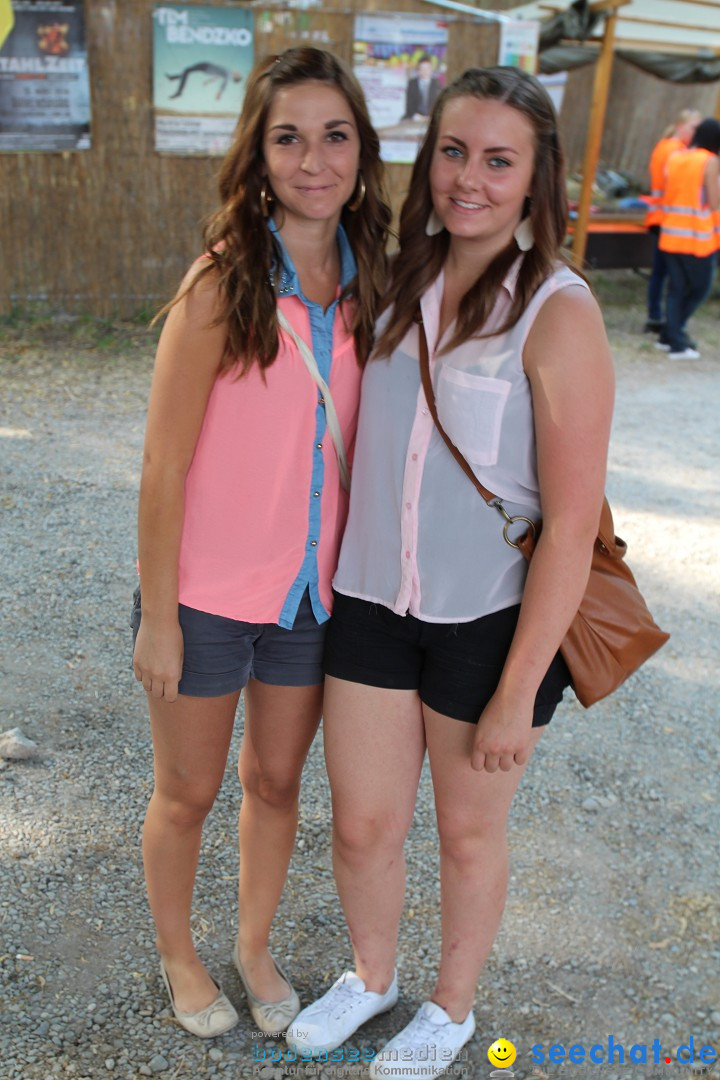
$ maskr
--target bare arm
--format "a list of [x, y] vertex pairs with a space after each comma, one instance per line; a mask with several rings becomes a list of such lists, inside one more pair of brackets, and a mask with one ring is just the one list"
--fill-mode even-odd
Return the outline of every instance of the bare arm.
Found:
[[[184, 513], [184, 487], [209, 398], [218, 371], [226, 337], [226, 326], [209, 327], [216, 312], [217, 288], [212, 274], [203, 278], [169, 313], [158, 344], [148, 412], [139, 503], [138, 542], [142, 598], [142, 617], [133, 660], [135, 676], [153, 696], [175, 700], [182, 667], [183, 643], [178, 618], [178, 560]], [[182, 287], [194, 279], [197, 270], [192, 268]]]
[[474, 769], [507, 770], [526, 761], [536, 692], [584, 595], [603, 496], [614, 387], [612, 362], [599, 307], [589, 293], [574, 287], [558, 292], [545, 303], [532, 328], [524, 350], [524, 364], [531, 386], [536, 437], [543, 529], [529, 568], [516, 632], [496, 692], [480, 718], [472, 758]]

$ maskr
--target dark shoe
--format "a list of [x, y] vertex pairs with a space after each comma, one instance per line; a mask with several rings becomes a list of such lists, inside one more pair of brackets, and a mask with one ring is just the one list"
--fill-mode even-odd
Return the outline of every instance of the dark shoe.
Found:
[[672, 351], [668, 353], [668, 358], [674, 360], [696, 359], [700, 358], [700, 353], [695, 349], [687, 347], [682, 350], [676, 351]]
[[648, 319], [645, 324], [642, 332], [649, 333], [660, 333], [664, 330], [665, 326], [664, 320], [660, 320]]

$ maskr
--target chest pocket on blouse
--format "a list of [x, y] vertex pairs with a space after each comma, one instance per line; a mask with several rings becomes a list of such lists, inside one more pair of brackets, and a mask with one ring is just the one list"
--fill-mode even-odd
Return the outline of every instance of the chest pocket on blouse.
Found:
[[503, 415], [512, 384], [506, 380], [475, 375], [446, 366], [440, 366], [436, 394], [438, 415], [443, 426], [451, 439], [469, 462], [479, 465], [492, 465], [497, 463]]

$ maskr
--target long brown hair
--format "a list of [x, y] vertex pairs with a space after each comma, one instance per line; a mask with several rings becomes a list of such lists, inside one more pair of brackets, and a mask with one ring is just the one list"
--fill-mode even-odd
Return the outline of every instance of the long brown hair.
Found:
[[325, 83], [343, 94], [353, 114], [360, 140], [359, 174], [365, 185], [365, 196], [355, 211], [355, 197], [342, 209], [341, 220], [357, 263], [357, 275], [344, 289], [339, 302], [353, 297], [356, 302], [351, 327], [359, 364], [364, 364], [372, 348], [376, 310], [385, 290], [385, 246], [391, 214], [385, 198], [379, 139], [371, 123], [361, 86], [346, 66], [334, 54], [312, 47], [301, 47], [262, 59], [251, 72], [234, 140], [222, 164], [219, 177], [220, 207], [209, 219], [204, 231], [205, 251], [209, 257], [195, 279], [216, 272], [221, 296], [220, 311], [215, 324], [227, 321], [228, 333], [221, 371], [241, 364], [240, 374], [245, 374], [255, 362], [264, 370], [278, 357], [275, 280], [283, 264], [280, 247], [264, 221], [261, 206], [263, 152], [262, 145], [268, 113], [277, 90], [312, 80]]
[[[501, 67], [469, 69], [442, 92], [433, 110], [428, 129], [414, 166], [409, 191], [400, 216], [399, 251], [393, 263], [391, 283], [382, 309], [394, 305], [394, 314], [377, 344], [376, 356], [388, 356], [403, 339], [415, 317], [421, 296], [440, 272], [449, 251], [450, 237], [446, 230], [429, 237], [424, 230], [433, 207], [429, 176], [443, 110], [450, 100], [465, 97], [499, 101], [515, 108], [527, 118], [534, 131], [535, 149], [532, 194], [524, 210], [532, 226], [534, 243], [522, 261], [508, 318], [495, 333], [501, 333], [515, 325], [541, 282], [548, 276], [560, 255], [567, 224], [563, 153], [558, 139], [556, 114], [548, 94], [535, 78], [515, 68]], [[520, 251], [514, 237], [506, 248], [498, 254], [460, 302], [455, 333], [443, 351], [450, 350], [470, 338], [479, 335], [490, 314], [500, 286]]]

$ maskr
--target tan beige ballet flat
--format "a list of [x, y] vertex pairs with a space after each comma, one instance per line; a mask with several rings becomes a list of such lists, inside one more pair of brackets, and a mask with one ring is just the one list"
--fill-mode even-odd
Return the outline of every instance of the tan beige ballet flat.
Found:
[[290, 984], [289, 980], [279, 965], [272, 957], [274, 966], [282, 978], [287, 982], [291, 992], [287, 997], [276, 1002], [270, 1002], [262, 1000], [255, 995], [249, 986], [239, 958], [238, 946], [236, 941], [233, 951], [233, 960], [245, 990], [247, 997], [251, 1015], [259, 1030], [268, 1035], [276, 1035], [286, 1031], [294, 1019], [300, 1011], [301, 1005], [297, 994]]
[[196, 1013], [183, 1013], [176, 1008], [172, 990], [162, 958], [160, 964], [161, 976], [167, 990], [174, 1015], [179, 1024], [187, 1031], [201, 1038], [211, 1038], [224, 1034], [236, 1025], [239, 1019], [238, 1013], [217, 983], [218, 995], [207, 1007]]

